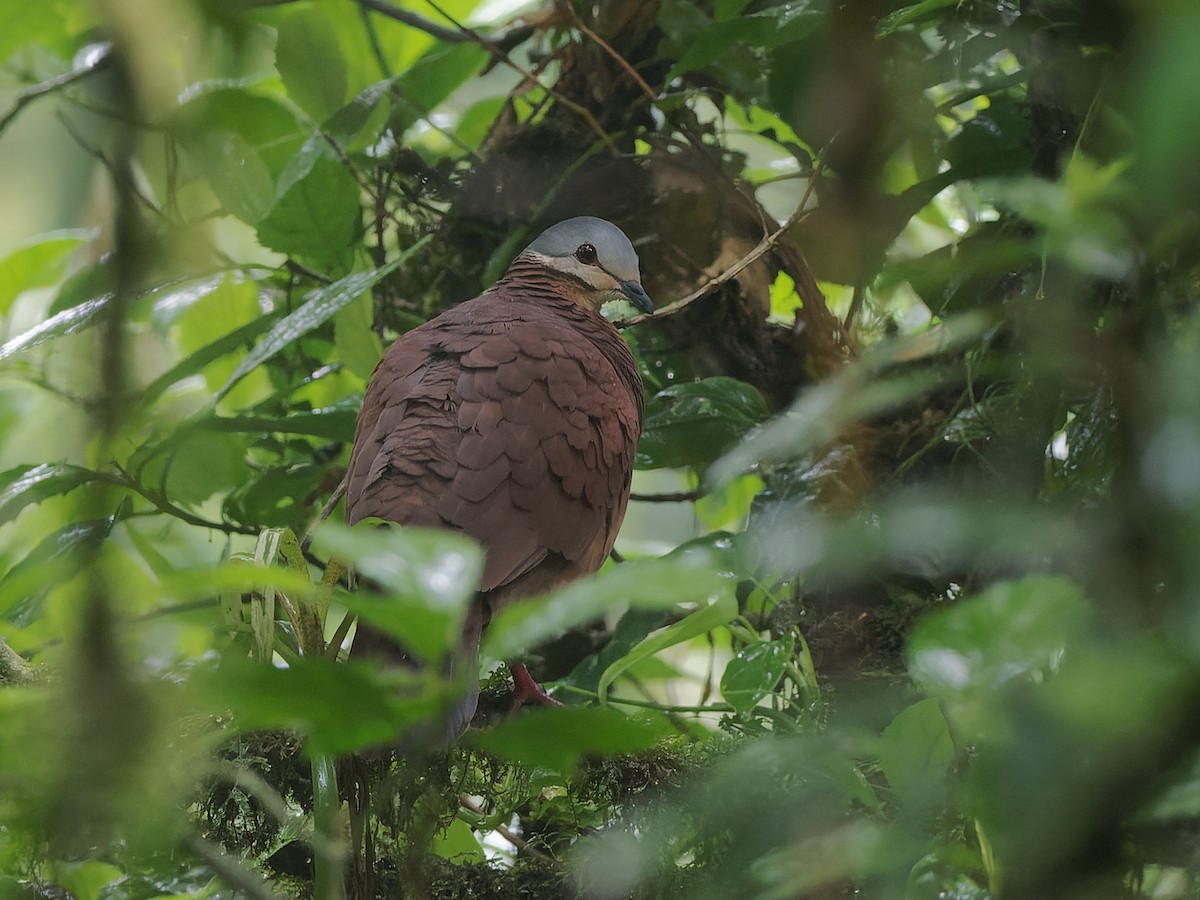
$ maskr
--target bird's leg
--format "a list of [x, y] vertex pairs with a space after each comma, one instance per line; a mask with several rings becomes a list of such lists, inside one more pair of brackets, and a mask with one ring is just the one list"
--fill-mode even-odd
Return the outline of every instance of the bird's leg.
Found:
[[561, 706], [562, 704], [550, 696], [541, 684], [535, 681], [524, 664], [519, 662], [511, 662], [509, 668], [513, 679], [514, 689], [511, 709], [515, 710], [530, 703], [548, 706]]

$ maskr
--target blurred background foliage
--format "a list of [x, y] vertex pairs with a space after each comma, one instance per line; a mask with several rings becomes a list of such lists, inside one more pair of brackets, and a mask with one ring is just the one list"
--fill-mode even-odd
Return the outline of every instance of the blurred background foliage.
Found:
[[[522, 3], [517, 0], [48, 0], [0, 7], [0, 692], [0, 898], [308, 896], [1066, 898], [1200, 897], [1200, 173], [1200, 7], [1188, 0], [708, 0]], [[453, 641], [479, 565], [477, 549], [449, 535], [342, 528], [333, 508], [364, 383], [389, 339], [485, 286], [544, 224], [584, 212], [614, 219], [634, 238], [659, 316], [624, 331], [643, 367], [649, 406], [619, 564], [554, 596], [505, 611], [485, 638], [485, 670], [523, 656], [565, 705], [508, 716], [505, 679], [490, 675], [475, 729], [447, 754], [395, 763], [372, 753], [450, 704], [461, 687], [428, 670], [403, 677], [341, 658], [356, 614], [434, 659]], [[383, 593], [348, 592], [345, 565], [367, 574]]]

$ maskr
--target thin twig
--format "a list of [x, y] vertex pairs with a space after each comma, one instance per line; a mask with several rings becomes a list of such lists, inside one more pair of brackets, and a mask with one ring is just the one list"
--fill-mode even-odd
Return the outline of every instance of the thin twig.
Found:
[[331, 515], [340, 500], [346, 495], [348, 475], [343, 477], [320, 512], [307, 529], [301, 544], [302, 551], [306, 551], [311, 544], [316, 528]]
[[99, 480], [130, 489], [149, 502], [161, 513], [169, 515], [191, 525], [221, 531], [225, 533], [249, 534], [258, 534], [260, 529], [250, 526], [243, 526], [228, 522], [217, 522], [197, 516], [175, 505], [162, 493], [153, 490], [141, 484], [122, 468], [116, 465], [117, 475], [102, 471], [95, 472]]
[[0, 135], [4, 131], [24, 108], [34, 100], [62, 89], [92, 74], [107, 64], [111, 57], [111, 49], [97, 54], [95, 59], [89, 65], [71, 70], [31, 86], [20, 92], [9, 111], [0, 120]]
[[430, 6], [453, 25], [455, 29], [447, 29], [394, 5], [386, 0], [359, 0], [360, 4], [391, 18], [417, 28], [442, 40], [455, 43], [474, 42], [486, 50], [497, 60], [515, 71], [528, 81], [541, 87], [553, 98], [581, 117], [587, 124], [610, 149], [617, 152], [612, 137], [606, 132], [590, 110], [550, 86], [543, 84], [535, 74], [512, 60], [504, 48], [483, 34], [461, 23], [432, 0], [428, 0]]
[[660, 319], [676, 314], [735, 277], [769, 251], [787, 231], [812, 212], [809, 202], [820, 174], [821, 168], [819, 164], [815, 169], [798, 207], [788, 220], [775, 231], [765, 235], [754, 248], [729, 268], [704, 284], [688, 295], [649, 314], [641, 314], [612, 323], [619, 328], [631, 327], [648, 321]]
[[657, 95], [630, 63], [622, 56], [607, 42], [582, 21], [581, 17], [572, 9], [575, 26], [587, 37], [594, 42], [604, 51], [612, 57], [615, 62], [624, 69], [641, 89], [651, 102], [657, 101]]
[[[554, 862], [555, 857], [534, 846], [502, 824], [498, 824], [493, 829], [521, 851], [537, 857], [545, 861]], [[465, 794], [460, 794], [459, 801], [462, 806], [479, 816], [485, 816], [486, 812], [469, 796]]]
[[631, 493], [629, 499], [633, 501], [657, 503], [680, 502], [693, 502], [705, 496], [705, 492], [700, 489], [679, 492], [647, 494]]
[[447, 28], [431, 21], [418, 14], [402, 8], [384, 0], [359, 0], [360, 5], [421, 31], [441, 41], [449, 43], [466, 43], [472, 41], [473, 37], [461, 30]]
[[843, 329], [847, 332], [849, 332], [857, 319], [865, 299], [865, 287], [861, 283], [855, 285], [852, 296], [851, 302], [843, 321]]
[[[653, 709], [668, 713], [729, 713], [737, 711], [731, 705], [723, 703], [700, 705], [672, 705], [650, 700], [639, 700], [610, 696], [605, 701], [609, 704], [618, 704], [643, 708]], [[599, 696], [596, 692], [566, 684], [557, 684], [554, 690], [562, 690], [590, 697], [594, 699]]]

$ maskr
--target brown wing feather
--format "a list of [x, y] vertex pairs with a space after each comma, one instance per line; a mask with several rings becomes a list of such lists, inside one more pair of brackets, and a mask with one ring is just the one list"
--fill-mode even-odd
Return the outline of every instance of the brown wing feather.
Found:
[[[640, 428], [642, 398], [632, 357], [610, 325], [572, 305], [492, 293], [460, 306], [397, 340], [384, 356], [364, 400], [350, 466], [346, 509], [351, 522], [371, 515], [405, 523], [451, 527], [475, 538], [487, 552], [481, 588], [485, 593], [510, 586], [503, 598], [539, 591], [598, 567], [610, 550], [625, 509], [634, 448]], [[562, 558], [538, 578], [528, 576], [552, 554]]]

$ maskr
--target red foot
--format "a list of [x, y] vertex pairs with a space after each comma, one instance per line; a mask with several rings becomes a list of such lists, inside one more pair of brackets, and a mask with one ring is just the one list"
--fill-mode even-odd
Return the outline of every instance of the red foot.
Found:
[[514, 711], [528, 704], [533, 704], [547, 706], [561, 706], [562, 704], [549, 695], [541, 684], [535, 681], [524, 664], [519, 662], [508, 664], [514, 683], [514, 691], [511, 709]]

